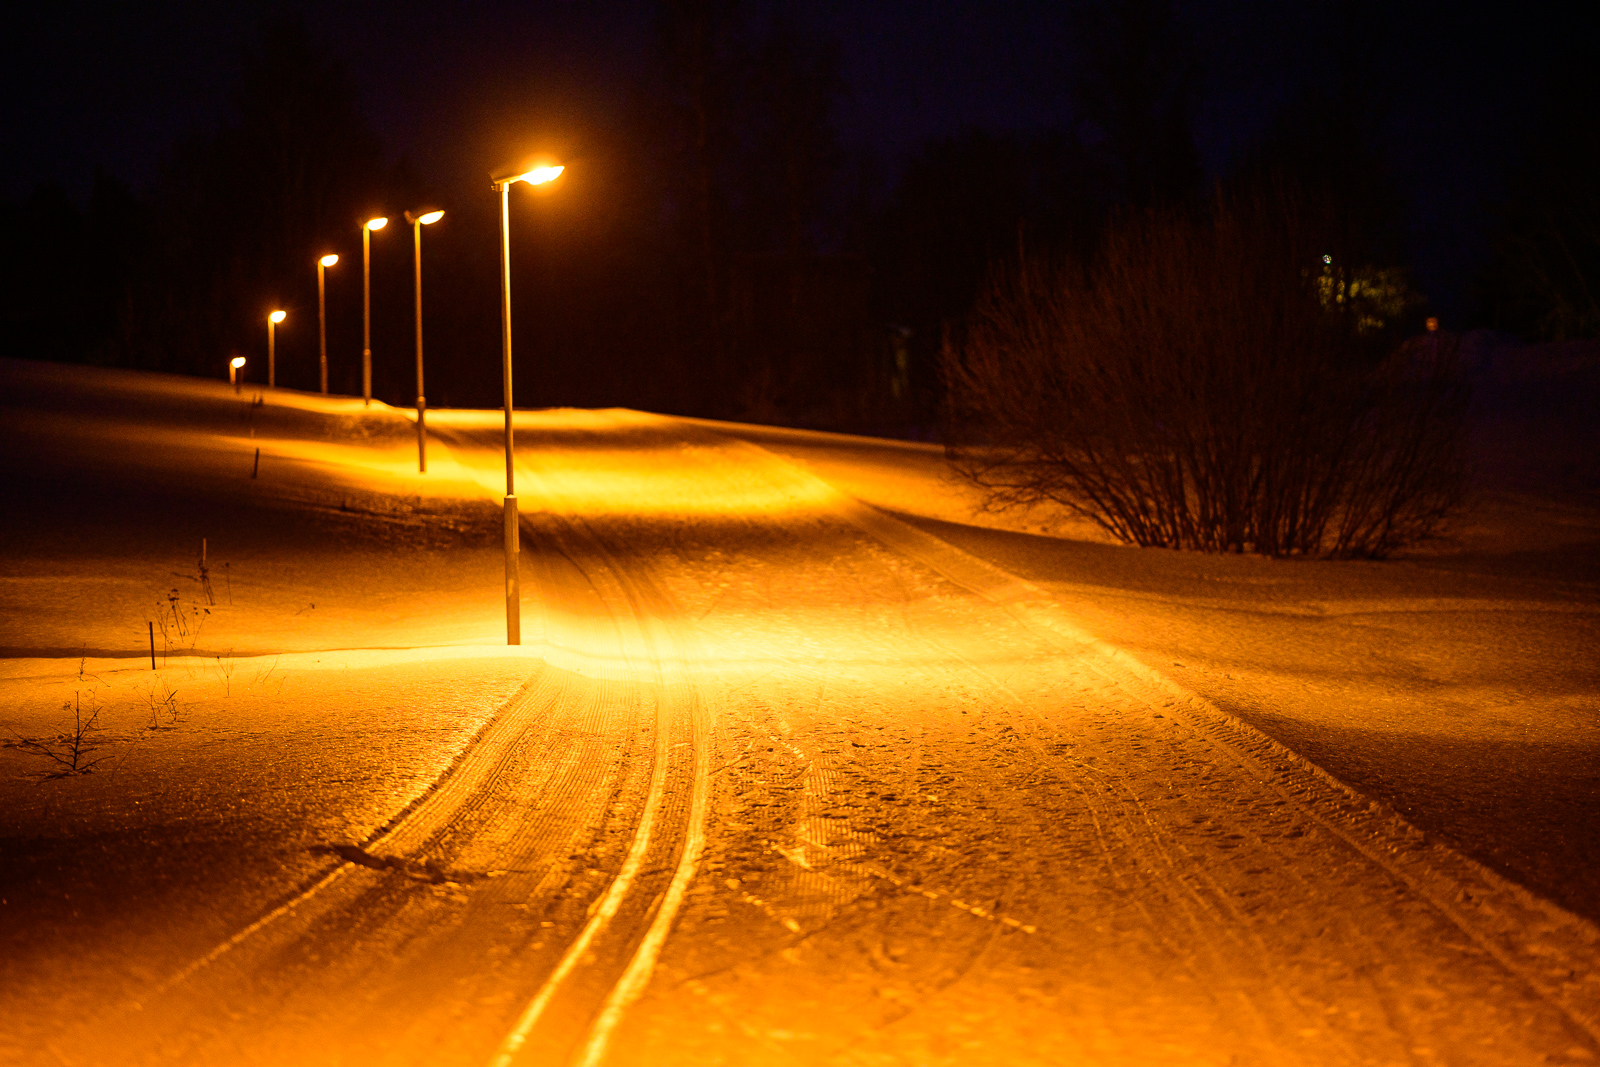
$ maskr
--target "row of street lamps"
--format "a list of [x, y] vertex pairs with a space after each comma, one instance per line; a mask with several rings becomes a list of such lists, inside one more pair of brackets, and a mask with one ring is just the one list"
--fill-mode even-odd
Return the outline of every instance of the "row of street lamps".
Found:
[[[416, 213], [405, 211], [405, 217], [415, 231], [414, 253], [417, 327], [417, 401], [419, 436], [419, 471], [425, 472], [425, 446], [422, 427], [424, 405], [423, 384], [421, 301], [421, 226], [439, 221], [445, 215], [441, 209]], [[388, 225], [387, 217], [372, 217], [361, 224], [363, 239], [363, 395], [364, 405], [371, 406], [370, 297], [370, 234]], [[326, 333], [325, 270], [338, 264], [339, 256], [330, 252], [317, 260], [320, 391], [325, 395], [329, 392]], [[268, 315], [268, 386], [275, 389], [275, 327], [286, 319], [286, 311], [273, 309]], [[235, 383], [238, 370], [243, 366], [242, 360], [237, 359], [230, 365]]]
[[[507, 640], [510, 645], [520, 644], [520, 545], [514, 471], [511, 335], [509, 188], [520, 181], [534, 186], [553, 182], [565, 169], [560, 165], [544, 163], [502, 169], [491, 173], [492, 187], [501, 197], [502, 360], [504, 399], [504, 445], [506, 469], [506, 491], [503, 505], [505, 552]], [[413, 228], [414, 244], [416, 351], [416, 416], [419, 472], [426, 472], [426, 451], [421, 278], [421, 227], [439, 221], [445, 213], [441, 210], [403, 213]], [[370, 293], [370, 234], [387, 226], [387, 217], [373, 217], [362, 223], [363, 253], [363, 400], [368, 407], [371, 401]], [[321, 393], [329, 392], [326, 336], [325, 269], [338, 264], [339, 256], [331, 253], [317, 259], [320, 380]], [[287, 316], [283, 310], [272, 310], [268, 316], [268, 386], [275, 389], [275, 329]], [[242, 385], [243, 357], [234, 357], [230, 363], [230, 382], [238, 390]]]

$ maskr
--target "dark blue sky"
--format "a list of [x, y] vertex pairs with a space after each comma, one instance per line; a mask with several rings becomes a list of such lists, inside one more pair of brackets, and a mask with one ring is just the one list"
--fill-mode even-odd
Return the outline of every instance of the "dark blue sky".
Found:
[[[298, 9], [321, 44], [345, 63], [360, 88], [364, 109], [392, 155], [405, 154], [431, 181], [451, 187], [480, 165], [463, 150], [465, 128], [481, 128], [524, 96], [556, 94], [570, 103], [624, 92], [650, 45], [651, 5], [619, 0], [531, 3], [473, 0], [450, 4], [366, 0], [303, 6], [266, 3], [89, 4], [65, 0], [15, 12], [5, 34], [0, 139], [6, 164], [0, 196], [14, 203], [43, 180], [57, 180], [81, 197], [97, 164], [138, 188], [150, 183], [175, 139], [223, 120], [238, 58], [265, 17]], [[1386, 114], [1391, 157], [1413, 208], [1412, 246], [1422, 287], [1450, 311], [1483, 244], [1484, 202], [1493, 197], [1536, 99], [1540, 72], [1586, 39], [1574, 16], [1558, 20], [1555, 7], [1430, 4], [1365, 5], [1370, 35], [1359, 44]], [[802, 24], [840, 44], [849, 90], [836, 119], [846, 145], [872, 158], [885, 181], [923, 140], [973, 127], [1024, 130], [1066, 125], [1074, 43], [1062, 3], [958, 0], [823, 1], [788, 8]], [[1204, 71], [1195, 136], [1213, 174], [1303, 86], [1331, 78], [1336, 61], [1329, 48], [1340, 4], [1207, 0], [1179, 5]], [[758, 19], [778, 6], [770, 1], [747, 5]]]

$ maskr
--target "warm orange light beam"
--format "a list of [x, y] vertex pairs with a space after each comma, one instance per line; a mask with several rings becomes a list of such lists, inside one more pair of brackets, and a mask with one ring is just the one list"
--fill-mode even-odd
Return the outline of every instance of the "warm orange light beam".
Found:
[[524, 181], [531, 185], [543, 184], [555, 180], [565, 170], [563, 165], [542, 165], [511, 179], [511, 182]]

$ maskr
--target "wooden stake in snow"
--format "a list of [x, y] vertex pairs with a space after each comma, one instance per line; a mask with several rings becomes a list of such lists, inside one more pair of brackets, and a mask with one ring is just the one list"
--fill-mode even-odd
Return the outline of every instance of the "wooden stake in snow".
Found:
[[255, 450], [254, 466], [252, 472], [252, 479], [256, 479], [259, 471], [259, 464], [260, 450], [258, 446]]
[[199, 580], [209, 605], [215, 605], [216, 601], [209, 577], [209, 572], [207, 564], [207, 539], [202, 537], [202, 551], [199, 563]]
[[149, 629], [149, 641], [152, 670], [156, 670], [156, 663], [153, 636], [153, 621], [148, 621], [147, 625]]

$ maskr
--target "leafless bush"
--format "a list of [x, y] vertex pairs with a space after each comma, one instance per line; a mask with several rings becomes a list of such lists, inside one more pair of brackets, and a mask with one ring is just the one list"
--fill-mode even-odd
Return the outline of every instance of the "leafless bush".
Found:
[[1112, 228], [1096, 261], [1086, 268], [1026, 259], [990, 286], [961, 335], [947, 340], [944, 355], [949, 453], [959, 472], [985, 490], [991, 508], [1055, 501], [1087, 517], [1126, 543], [1224, 552], [1376, 558], [1431, 535], [1461, 497], [1465, 396], [1453, 342], [1437, 335], [1397, 346], [1384, 330], [1372, 330], [1370, 310], [1326, 300], [1325, 269], [1313, 232], [1290, 197], [1276, 194], [1217, 202], [1205, 221], [1175, 213], [1153, 213]]

